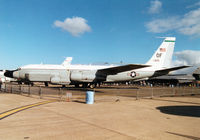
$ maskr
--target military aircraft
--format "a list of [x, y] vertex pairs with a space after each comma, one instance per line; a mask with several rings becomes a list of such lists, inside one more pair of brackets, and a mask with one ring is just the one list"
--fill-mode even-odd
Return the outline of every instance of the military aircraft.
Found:
[[115, 65], [72, 65], [71, 62], [72, 58], [70, 59], [68, 58], [69, 63], [58, 65], [39, 64], [29, 65], [23, 66], [15, 70], [11, 71], [6, 71], [4, 75], [8, 77], [20, 79], [24, 81], [35, 82], [42, 82], [46, 83], [45, 86], [49, 83], [54, 84], [66, 85], [70, 84], [71, 85], [75, 85], [75, 87], [79, 87], [81, 85], [84, 87], [92, 87], [99, 83], [104, 82], [116, 82], [134, 80], [146, 79], [158, 76], [165, 75], [172, 71], [188, 67], [188, 66], [169, 67], [171, 63], [176, 37], [166, 37], [162, 43], [153, 55], [149, 61], [145, 64], [137, 64]]

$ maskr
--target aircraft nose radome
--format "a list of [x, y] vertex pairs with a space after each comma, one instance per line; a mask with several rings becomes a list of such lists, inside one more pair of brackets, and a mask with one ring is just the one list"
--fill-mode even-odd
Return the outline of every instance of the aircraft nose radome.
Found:
[[4, 74], [4, 76], [8, 77], [13, 78], [13, 72], [15, 71], [12, 71], [6, 70]]

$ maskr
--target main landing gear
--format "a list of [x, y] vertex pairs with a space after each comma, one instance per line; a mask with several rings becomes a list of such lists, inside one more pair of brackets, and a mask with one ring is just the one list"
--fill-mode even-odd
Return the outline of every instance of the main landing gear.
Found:
[[100, 86], [100, 84], [98, 83], [83, 83], [81, 84], [75, 84], [75, 87], [78, 88], [91, 88], [92, 89], [98, 86], [99, 88]]
[[46, 88], [47, 86], [48, 88], [48, 82], [44, 82]]

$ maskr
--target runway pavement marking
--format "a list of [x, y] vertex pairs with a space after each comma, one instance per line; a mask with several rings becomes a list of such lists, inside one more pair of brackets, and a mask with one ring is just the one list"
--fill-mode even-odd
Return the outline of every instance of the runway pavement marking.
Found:
[[53, 102], [55, 102], [55, 100], [50, 100], [52, 101], [47, 101], [39, 102], [37, 103], [24, 106], [9, 110], [2, 113], [0, 113], [0, 120], [1, 120], [7, 117], [16, 113], [30, 108], [41, 105]]

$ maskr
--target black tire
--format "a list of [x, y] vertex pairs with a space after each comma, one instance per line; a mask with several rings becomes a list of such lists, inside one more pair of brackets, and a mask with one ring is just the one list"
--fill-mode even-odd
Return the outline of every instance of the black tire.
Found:
[[47, 86], [48, 88], [48, 82], [44, 82], [46, 88]]
[[67, 85], [62, 85], [62, 88], [65, 88], [66, 86]]
[[83, 83], [83, 88], [88, 88], [88, 83]]
[[78, 88], [79, 88], [79, 84], [75, 84], [75, 87]]

